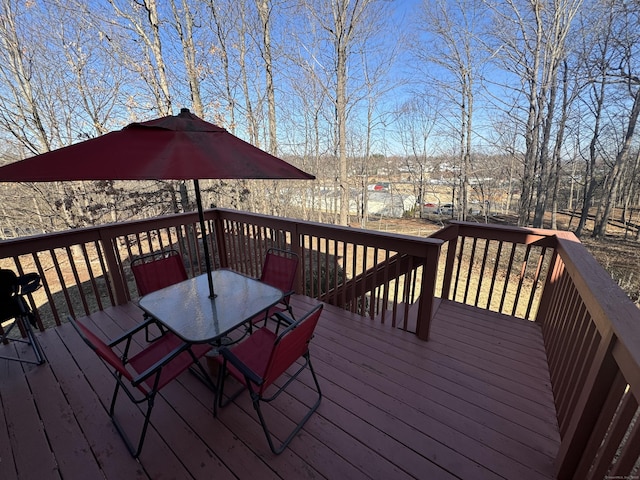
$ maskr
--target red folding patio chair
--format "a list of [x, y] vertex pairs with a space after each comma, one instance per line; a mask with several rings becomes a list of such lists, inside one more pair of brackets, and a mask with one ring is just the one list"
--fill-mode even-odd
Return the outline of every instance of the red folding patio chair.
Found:
[[[131, 263], [131, 268], [136, 284], [139, 296], [143, 296], [147, 294], [182, 281], [188, 278], [182, 258], [179, 252], [173, 249], [163, 250], [164, 251], [148, 254], [134, 259]], [[148, 342], [150, 341], [148, 327], [145, 331], [145, 337]], [[156, 325], [164, 335], [164, 331], [160, 325]], [[148, 314], [144, 313], [145, 320], [149, 318]]]
[[[112, 367], [111, 373], [117, 379], [109, 411], [109, 415], [133, 457], [138, 457], [142, 449], [156, 395], [165, 386], [186, 370], [193, 366], [198, 368], [197, 376], [207, 379], [208, 375], [198, 360], [210, 350], [211, 346], [207, 344], [190, 345], [169, 331], [164, 335], [144, 349], [129, 358], [129, 352], [133, 336], [147, 326], [152, 319], [133, 328], [107, 344], [86, 326], [72, 318], [67, 318], [85, 342], [100, 358], [108, 366]], [[115, 415], [116, 402], [120, 387], [134, 404], [146, 403], [146, 408], [144, 421], [137, 445], [134, 446]], [[112, 348], [124, 342], [124, 347], [121, 354], [116, 353]]]
[[293, 320], [295, 318], [290, 303], [290, 297], [294, 292], [293, 288], [298, 268], [299, 258], [296, 253], [288, 250], [273, 248], [269, 248], [266, 254], [260, 278], [259, 280], [265, 283], [275, 287], [282, 291], [285, 294], [279, 304], [256, 316], [251, 322], [254, 324], [264, 320], [266, 326], [267, 320], [279, 312], [287, 311]]
[[148, 254], [134, 259], [131, 263], [131, 269], [134, 276], [139, 295], [142, 296], [165, 287], [187, 279], [188, 278], [182, 258], [179, 252], [173, 249], [163, 250], [164, 251]]
[[[310, 359], [309, 345], [324, 305], [320, 304], [296, 321], [283, 319], [289, 326], [278, 335], [265, 327], [258, 329], [245, 340], [232, 348], [221, 347], [218, 360], [223, 365], [218, 377], [217, 393], [214, 402], [214, 416], [217, 415], [217, 409], [226, 405], [232, 401], [246, 388], [249, 393], [271, 450], [275, 454], [281, 453], [296, 435], [319, 406], [322, 396], [318, 381]], [[310, 371], [317, 391], [317, 400], [282, 443], [276, 448], [260, 407], [261, 402], [272, 402], [308, 367]], [[268, 389], [301, 357], [305, 361], [273, 394], [265, 395]], [[224, 400], [224, 386], [226, 382], [227, 372], [242, 384], [243, 388]], [[284, 313], [276, 313], [277, 317], [285, 317]]]

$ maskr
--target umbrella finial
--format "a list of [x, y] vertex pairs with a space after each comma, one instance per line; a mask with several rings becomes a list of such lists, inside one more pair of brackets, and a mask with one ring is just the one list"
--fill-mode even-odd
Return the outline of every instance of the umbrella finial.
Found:
[[181, 116], [185, 114], [190, 114], [190, 110], [187, 108], [181, 108], [180, 113]]

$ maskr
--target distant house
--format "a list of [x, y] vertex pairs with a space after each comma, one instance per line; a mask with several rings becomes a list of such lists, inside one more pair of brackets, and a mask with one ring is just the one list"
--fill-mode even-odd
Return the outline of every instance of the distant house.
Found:
[[[367, 213], [371, 215], [377, 215], [394, 218], [402, 218], [405, 212], [410, 211], [415, 205], [416, 199], [414, 195], [400, 194], [394, 194], [382, 191], [369, 191], [367, 198]], [[362, 202], [362, 196], [360, 195], [357, 201]]]

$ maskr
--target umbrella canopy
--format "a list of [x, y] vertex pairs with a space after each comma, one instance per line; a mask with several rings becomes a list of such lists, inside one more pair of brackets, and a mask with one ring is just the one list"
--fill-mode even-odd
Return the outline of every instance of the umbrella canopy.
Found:
[[[0, 182], [37, 182], [87, 180], [194, 180], [197, 205], [203, 238], [206, 232], [198, 179], [314, 179], [315, 177], [229, 133], [223, 128], [205, 121], [190, 113], [188, 109], [182, 109], [179, 115], [164, 117], [140, 123], [133, 123], [120, 130], [7, 165], [0, 168]], [[203, 239], [210, 292], [214, 296], [207, 242]]]
[[242, 140], [220, 127], [204, 121], [184, 108], [180, 114], [128, 125], [121, 130], [0, 167], [0, 181], [14, 182], [21, 181], [35, 182], [85, 180], [152, 180], [169, 179], [178, 180], [201, 179], [311, 179], [315, 178], [290, 164]]

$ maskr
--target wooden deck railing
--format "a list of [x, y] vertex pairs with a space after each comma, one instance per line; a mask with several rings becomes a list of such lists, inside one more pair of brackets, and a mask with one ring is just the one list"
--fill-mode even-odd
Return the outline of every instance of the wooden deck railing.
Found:
[[640, 473], [640, 425], [638, 405], [640, 401], [640, 312], [597, 262], [570, 233], [558, 238], [538, 317], [543, 330], [562, 441], [557, 461], [557, 473], [559, 479], [580, 478], [637, 478]]
[[445, 240], [442, 250], [440, 269], [441, 281], [438, 286], [437, 294], [443, 298], [508, 315], [531, 320], [535, 318], [542, 294], [542, 288], [548, 273], [554, 243], [554, 231], [525, 229], [492, 225], [460, 222], [454, 222], [430, 237]]
[[640, 400], [640, 311], [589, 253], [573, 234], [564, 232], [471, 224], [458, 222], [436, 233], [433, 237], [445, 240], [441, 262], [442, 281], [438, 286], [437, 293], [448, 299], [538, 322], [542, 329], [562, 442], [556, 461], [558, 479], [638, 478], [640, 471], [640, 413], [638, 407]]
[[[218, 209], [206, 211], [209, 232], [207, 237], [216, 267], [231, 268], [252, 276], [259, 276], [266, 250], [272, 246], [291, 249], [299, 254], [301, 261], [296, 291], [371, 317], [397, 324], [399, 309], [417, 301], [419, 305], [417, 335], [426, 340], [428, 334], [440, 241], [387, 234]], [[133, 222], [129, 222], [0, 242], [0, 265], [21, 272], [37, 270], [43, 279], [45, 299], [30, 298], [44, 319], [59, 325], [65, 314], [88, 314], [105, 306], [124, 303], [137, 295], [129, 267], [130, 261], [137, 256], [170, 247], [180, 250], [191, 275], [202, 273], [204, 269], [202, 242], [196, 214], [190, 213]]]
[[305, 222], [217, 209], [214, 218], [218, 242], [220, 264], [250, 275], [258, 276], [266, 250], [271, 246], [293, 249], [301, 259], [296, 291], [362, 315], [398, 326], [407, 322], [409, 305], [417, 303], [417, 336], [427, 340], [433, 307], [433, 296], [441, 241], [401, 235], [394, 235], [310, 222]]
[[[258, 277], [266, 249], [272, 246], [294, 249], [302, 258], [296, 291], [395, 326], [406, 321], [409, 305], [418, 306], [418, 336], [427, 339], [435, 296], [538, 322], [543, 334], [562, 441], [557, 460], [558, 479], [637, 476], [640, 466], [640, 425], [638, 407], [640, 400], [640, 312], [572, 234], [543, 230], [455, 222], [428, 239], [424, 239], [217, 209], [205, 212], [212, 235], [208, 236], [215, 264]], [[171, 246], [181, 251], [191, 276], [203, 271], [201, 240], [196, 214], [190, 213], [0, 242], [0, 266], [21, 272], [38, 271], [43, 279], [42, 299], [30, 298], [40, 313], [58, 325], [64, 314], [80, 315], [127, 301], [137, 295], [128, 266], [132, 257]]]
[[37, 307], [41, 329], [45, 325], [59, 325], [64, 315], [85, 315], [112, 305], [125, 303], [137, 294], [129, 266], [130, 260], [140, 255], [170, 247], [179, 249], [185, 259], [190, 275], [201, 273], [203, 260], [196, 213], [189, 213], [133, 222], [128, 222], [2, 241], [0, 243], [0, 266], [22, 273], [36, 271], [42, 278], [43, 288], [29, 297], [32, 307]]

